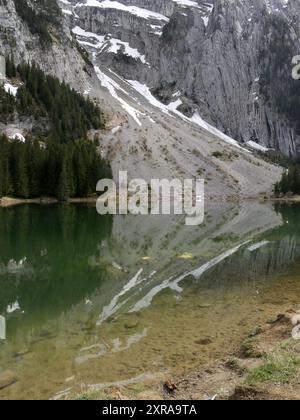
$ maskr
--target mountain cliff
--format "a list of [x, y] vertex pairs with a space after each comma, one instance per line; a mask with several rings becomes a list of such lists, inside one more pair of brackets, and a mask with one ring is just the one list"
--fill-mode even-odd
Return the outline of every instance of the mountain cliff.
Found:
[[190, 118], [197, 111], [206, 120], [230, 136], [243, 143], [256, 142], [268, 148], [275, 148], [285, 154], [296, 155], [300, 147], [299, 113], [300, 91], [299, 82], [292, 79], [292, 57], [300, 53], [300, 4], [298, 0], [212, 0], [208, 2], [201, 0], [126, 0], [118, 1], [76, 0], [68, 1], [64, 0], [59, 2], [69, 19], [74, 32], [83, 46], [91, 51], [96, 62], [109, 68], [124, 78], [137, 81], [149, 87], [156, 97], [164, 103], [170, 103], [175, 94], [180, 103], [178, 109]]
[[41, 0], [37, 1], [15, 0], [0, 0], [0, 55], [7, 56], [13, 56], [15, 64], [19, 64], [23, 62], [36, 62], [42, 70], [46, 73], [54, 75], [78, 89], [83, 90], [88, 87], [89, 79], [89, 65], [85, 62], [83, 53], [78, 50], [78, 46], [63, 15], [55, 0]]
[[[26, 61], [35, 62], [45, 73], [54, 75], [83, 94], [95, 98], [106, 115], [106, 129], [101, 134], [101, 152], [111, 163], [115, 179], [120, 170], [128, 170], [128, 177], [141, 177], [148, 181], [154, 178], [206, 178], [206, 193], [211, 196], [236, 197], [270, 193], [283, 170], [269, 162], [261, 155], [273, 148], [290, 155], [298, 152], [297, 115], [288, 100], [288, 91], [294, 91], [293, 103], [297, 103], [297, 95], [291, 73], [290, 56], [298, 53], [299, 7], [295, 1], [233, 1], [215, 0], [208, 3], [202, 0], [124, 0], [120, 1], [102, 0], [49, 0], [0, 0], [0, 55], [12, 57], [16, 64]], [[278, 65], [278, 53], [284, 64], [284, 68]], [[282, 22], [282, 32], [277, 32], [278, 22]], [[281, 43], [289, 43], [289, 48], [281, 48]], [[283, 81], [279, 89], [278, 80]], [[277, 77], [269, 77], [271, 72]]]

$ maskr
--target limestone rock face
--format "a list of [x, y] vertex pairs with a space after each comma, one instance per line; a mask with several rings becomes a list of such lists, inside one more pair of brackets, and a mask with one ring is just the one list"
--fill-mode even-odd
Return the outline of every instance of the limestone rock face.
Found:
[[[109, 160], [116, 180], [120, 170], [127, 170], [129, 178], [142, 178], [148, 181], [159, 178], [193, 179], [200, 176], [204, 178], [206, 194], [210, 197], [235, 198], [270, 194], [276, 181], [280, 179], [283, 169], [262, 159], [253, 148], [260, 148], [260, 152], [273, 147], [290, 155], [299, 151], [300, 139], [298, 132], [299, 117], [296, 110], [299, 99], [296, 82], [291, 76], [292, 71], [291, 62], [293, 56], [299, 53], [299, 0], [208, 0], [43, 0], [19, 0], [45, 17], [48, 41], [46, 45], [41, 42], [42, 26], [35, 22], [39, 30], [32, 26], [33, 22], [15, 7], [16, 0], [0, 0], [0, 55], [13, 57], [16, 64], [23, 61], [36, 62], [44, 72], [57, 76], [80, 92], [96, 99], [107, 117], [107, 131], [99, 133], [102, 155]], [[33, 121], [16, 121], [8, 125], [4, 122], [0, 127], [0, 132], [25, 134], [31, 130]]]
[[170, 102], [172, 96], [179, 93], [182, 103], [180, 111], [189, 116], [198, 111], [202, 117], [232, 137], [242, 142], [253, 141], [269, 148], [275, 148], [287, 154], [296, 154], [300, 147], [299, 122], [297, 116], [300, 104], [300, 83], [292, 79], [292, 58], [300, 53], [300, 4], [298, 0], [193, 0], [121, 0], [117, 2], [108, 1], [72, 0], [68, 2], [59, 1], [67, 18], [80, 43], [91, 52], [94, 61], [107, 67], [126, 79], [137, 80], [152, 89], [158, 99], [166, 103]]
[[[42, 46], [37, 35], [33, 34], [27, 24], [17, 13], [15, 7], [13, 0], [0, 1], [0, 56], [12, 56], [17, 64], [23, 61], [30, 62], [35, 61], [41, 68], [45, 72], [56, 76], [70, 84], [78, 90], [87, 88], [89, 81], [89, 76], [87, 72], [87, 65], [76, 47], [76, 43], [67, 22], [63, 16], [61, 20], [58, 31], [51, 31], [52, 43], [48, 46]], [[38, 3], [33, 2], [31, 7], [35, 8]]]
[[0, 55], [0, 84], [2, 79], [3, 80], [5, 76], [6, 72], [6, 66], [5, 57]]

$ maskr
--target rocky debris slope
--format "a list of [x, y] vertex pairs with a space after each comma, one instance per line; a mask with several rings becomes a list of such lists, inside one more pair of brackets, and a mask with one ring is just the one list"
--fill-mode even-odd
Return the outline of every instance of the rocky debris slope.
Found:
[[197, 113], [190, 119], [176, 109], [177, 99], [175, 98], [169, 106], [165, 106], [157, 100], [145, 86], [126, 81], [105, 67], [96, 67], [96, 71], [102, 87], [101, 94], [103, 109], [111, 109], [112, 121], [115, 122], [102, 137], [102, 151], [112, 164], [115, 179], [118, 180], [118, 174], [120, 170], [127, 170], [129, 178], [141, 178], [149, 182], [153, 179], [162, 178], [203, 178], [207, 181], [205, 187], [207, 196], [239, 199], [243, 197], [255, 197], [259, 194], [270, 193], [274, 183], [280, 176], [282, 169], [265, 161], [248, 147], [243, 147], [237, 142], [208, 124]]

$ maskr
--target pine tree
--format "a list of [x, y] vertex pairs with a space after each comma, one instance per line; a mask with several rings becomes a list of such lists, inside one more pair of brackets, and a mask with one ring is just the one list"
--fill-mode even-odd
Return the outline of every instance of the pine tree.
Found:
[[27, 139], [26, 144], [26, 160], [28, 176], [29, 189], [29, 193], [30, 197], [37, 197], [41, 196], [41, 170], [43, 163], [43, 158], [40, 146], [37, 140], [33, 141], [28, 141]]
[[61, 168], [58, 185], [57, 196], [60, 202], [67, 202], [70, 196], [69, 185], [68, 173], [67, 160], [65, 153], [64, 155], [61, 164]]
[[27, 164], [26, 160], [25, 145], [18, 141], [14, 140], [12, 144], [10, 162], [10, 169], [12, 180], [13, 193], [15, 197], [28, 198], [29, 194], [28, 179]]
[[6, 60], [6, 74], [8, 78], [12, 78], [16, 77], [17, 73], [15, 65], [13, 61], [10, 57], [7, 57]]

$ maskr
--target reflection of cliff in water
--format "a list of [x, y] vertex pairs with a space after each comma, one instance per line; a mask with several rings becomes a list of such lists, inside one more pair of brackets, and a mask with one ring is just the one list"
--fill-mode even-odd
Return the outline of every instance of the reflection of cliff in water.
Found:
[[33, 395], [49, 398], [57, 392], [72, 388], [76, 394], [77, 385], [112, 383], [170, 369], [170, 374], [175, 375], [223, 357], [224, 351], [232, 354], [255, 325], [262, 325], [281, 311], [285, 301], [287, 308], [298, 303], [300, 285], [298, 281], [300, 269], [299, 258], [300, 206], [274, 208], [270, 203], [245, 202], [240, 205], [233, 203], [208, 203], [205, 224], [194, 228], [186, 227], [179, 217], [114, 217], [112, 227], [109, 219], [97, 216], [94, 208], [85, 207], [21, 208], [0, 212], [0, 265], [1, 305], [7, 328], [5, 340], [0, 342], [0, 354], [3, 366], [14, 371], [21, 380], [13, 386], [1, 391], [2, 398], [29, 397]]
[[281, 204], [276, 204], [275, 209], [276, 213], [280, 215], [283, 221], [282, 225], [255, 237], [251, 242], [246, 243], [231, 256], [225, 259], [208, 270], [200, 276], [197, 276], [197, 269], [192, 272], [193, 282], [197, 287], [210, 288], [222, 287], [230, 288], [244, 285], [255, 282], [260, 283], [266, 282], [273, 277], [290, 271], [300, 258], [300, 205], [296, 204], [291, 205]]
[[[101, 325], [112, 317], [139, 311], [150, 306], [156, 297], [167, 290], [176, 296], [194, 288], [230, 288], [244, 285], [254, 281], [267, 281], [269, 277], [289, 269], [298, 257], [299, 206], [274, 208], [269, 204], [251, 202], [238, 205], [234, 203], [208, 203], [205, 225], [193, 228], [185, 227], [183, 218], [169, 217], [115, 217], [112, 226], [111, 219], [98, 216], [94, 207], [83, 206], [25, 207], [1, 210], [0, 225], [0, 244], [1, 248], [0, 269], [0, 314], [9, 316], [10, 334], [20, 326], [43, 325], [51, 319], [59, 319], [63, 311], [65, 324], [78, 317], [78, 304], [87, 317], [95, 318], [95, 325]], [[16, 314], [10, 312], [15, 308], [19, 309]]]
[[213, 268], [200, 279], [199, 285], [206, 288], [213, 287], [231, 287], [242, 286], [248, 282], [260, 281], [258, 282], [268, 281], [273, 275], [281, 274], [290, 269], [300, 255], [300, 248], [295, 237], [288, 237], [272, 242], [263, 241], [261, 247], [252, 251], [246, 246], [236, 254]]
[[[236, 287], [243, 287], [256, 282], [265, 283], [275, 276], [285, 272], [292, 268], [300, 255], [300, 206], [289, 206], [276, 207], [276, 212], [267, 205], [259, 205], [260, 218], [251, 217], [251, 206], [254, 213], [258, 211], [256, 202], [247, 204], [248, 212], [243, 213], [243, 209], [231, 219], [223, 219], [223, 223], [218, 223], [207, 236], [198, 234], [198, 241], [193, 241], [193, 258], [185, 262], [177, 258], [173, 248], [172, 265], [168, 259], [163, 259], [159, 261], [160, 270], [153, 272], [151, 262], [144, 266], [140, 264], [140, 268], [123, 287], [116, 290], [111, 300], [104, 307], [97, 324], [100, 325], [112, 316], [122, 312], [137, 312], [150, 306], [155, 298], [165, 290], [170, 290], [175, 295], [193, 288], [217, 288], [228, 289]], [[190, 232], [187, 240], [191, 242], [194, 232]], [[102, 296], [108, 297], [109, 293], [103, 293]], [[101, 300], [100, 296], [96, 297]], [[208, 226], [212, 227], [212, 223]]]

